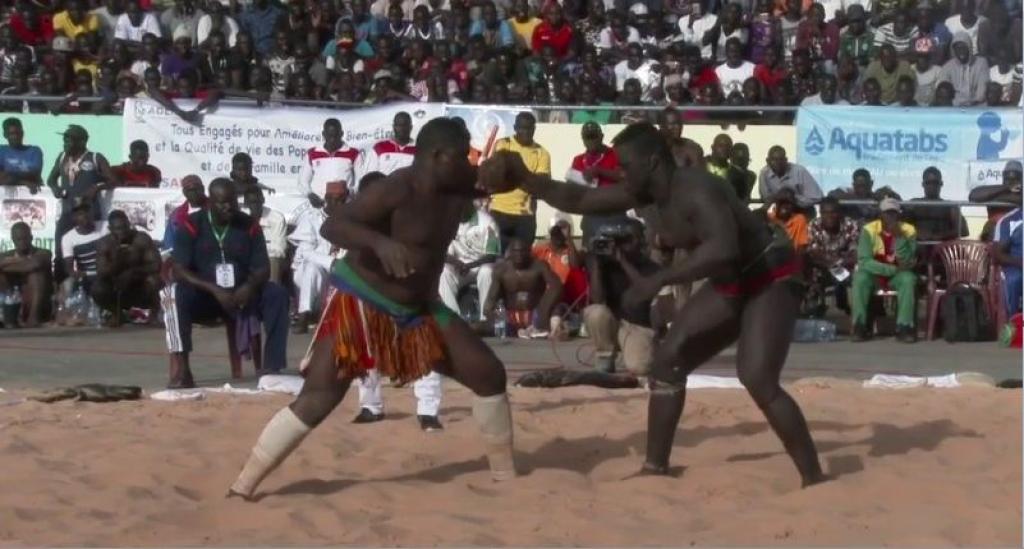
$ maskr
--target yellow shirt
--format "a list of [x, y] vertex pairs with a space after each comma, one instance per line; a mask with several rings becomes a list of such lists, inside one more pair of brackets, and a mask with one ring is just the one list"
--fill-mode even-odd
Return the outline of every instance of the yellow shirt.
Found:
[[[513, 138], [502, 138], [495, 145], [495, 151], [506, 151], [517, 152], [530, 172], [536, 174], [545, 174], [550, 175], [551, 171], [550, 164], [550, 154], [536, 142], [533, 146], [522, 146]], [[531, 196], [520, 188], [513, 191], [492, 195], [490, 210], [509, 215], [532, 215], [533, 211], [531, 203]]]
[[76, 73], [81, 70], [85, 70], [91, 73], [95, 87], [98, 83], [97, 82], [99, 66], [95, 61], [91, 62], [85, 62], [75, 59], [72, 62], [73, 71]]
[[76, 24], [72, 22], [68, 11], [62, 11], [53, 16], [53, 27], [56, 32], [73, 39], [80, 34], [88, 32], [97, 32], [99, 29], [99, 21], [97, 16], [91, 13], [87, 13], [81, 24]]
[[514, 33], [517, 45], [526, 49], [532, 49], [532, 39], [535, 28], [543, 21], [541, 19], [533, 17], [524, 22], [518, 21], [513, 17], [506, 20]]

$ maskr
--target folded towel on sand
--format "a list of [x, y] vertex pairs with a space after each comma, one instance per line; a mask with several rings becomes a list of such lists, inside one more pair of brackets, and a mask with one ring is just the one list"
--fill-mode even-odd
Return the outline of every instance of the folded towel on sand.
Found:
[[877, 374], [863, 383], [864, 388], [885, 388], [898, 389], [919, 387], [952, 388], [966, 386], [994, 386], [994, 381], [988, 376], [974, 372], [963, 372], [940, 376], [917, 376]]

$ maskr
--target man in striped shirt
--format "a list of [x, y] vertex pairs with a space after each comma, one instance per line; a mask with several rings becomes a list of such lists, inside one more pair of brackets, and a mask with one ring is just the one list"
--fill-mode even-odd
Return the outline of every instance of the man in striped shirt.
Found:
[[348, 146], [343, 141], [344, 133], [340, 121], [332, 117], [324, 122], [322, 135], [324, 139], [324, 146], [310, 148], [306, 155], [306, 160], [301, 169], [299, 177], [299, 186], [314, 207], [321, 208], [324, 203], [323, 199], [328, 183], [344, 182], [350, 193], [356, 193], [356, 170], [362, 160], [360, 150]]

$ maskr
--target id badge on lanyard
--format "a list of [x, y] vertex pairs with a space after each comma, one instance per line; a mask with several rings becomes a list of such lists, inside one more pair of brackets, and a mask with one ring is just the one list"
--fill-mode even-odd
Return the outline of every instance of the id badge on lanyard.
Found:
[[220, 288], [233, 289], [235, 286], [235, 276], [233, 264], [227, 262], [223, 246], [223, 242], [229, 227], [225, 227], [219, 234], [213, 223], [212, 216], [208, 211], [208, 218], [210, 222], [211, 229], [218, 244], [222, 261], [215, 266], [215, 282]]

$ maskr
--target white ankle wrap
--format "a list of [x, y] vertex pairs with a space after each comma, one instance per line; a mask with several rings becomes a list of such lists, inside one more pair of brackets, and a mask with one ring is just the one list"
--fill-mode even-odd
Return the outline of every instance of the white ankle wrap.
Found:
[[301, 421], [288, 406], [275, 414], [265, 427], [252, 450], [249, 458], [238, 478], [232, 486], [230, 490], [246, 497], [251, 497], [261, 481], [289, 455], [298, 446], [312, 429]]
[[478, 424], [485, 443], [487, 456], [492, 474], [493, 479], [499, 481], [508, 480], [516, 476], [513, 454], [513, 434], [510, 408], [507, 392], [502, 394], [486, 397], [475, 397], [473, 404], [473, 415]]

